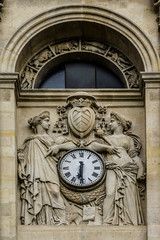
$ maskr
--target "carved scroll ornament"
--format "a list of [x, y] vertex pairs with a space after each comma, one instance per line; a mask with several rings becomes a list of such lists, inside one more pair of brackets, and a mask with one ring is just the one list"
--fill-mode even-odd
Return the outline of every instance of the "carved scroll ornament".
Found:
[[[144, 223], [141, 205], [140, 195], [144, 190], [144, 165], [139, 156], [141, 148], [140, 138], [130, 131], [132, 123], [124, 118], [120, 115], [114, 112], [107, 113], [107, 108], [98, 105], [95, 98], [85, 93], [78, 93], [68, 97], [66, 104], [58, 108], [59, 118], [53, 130], [53, 136], [48, 133], [50, 125], [50, 116], [49, 112], [44, 112], [30, 119], [29, 122], [34, 134], [27, 138], [21, 148], [18, 149], [18, 166], [21, 194], [21, 218], [22, 224], [32, 224], [41, 225], [60, 224], [77, 225], [85, 223], [97, 225], [140, 225]], [[84, 131], [88, 134], [81, 134], [81, 127], [85, 118]], [[86, 116], [86, 112], [91, 115], [91, 122]], [[79, 121], [74, 121], [74, 109], [76, 117]], [[106, 122], [106, 112], [109, 116]], [[76, 111], [81, 112], [78, 116]], [[139, 179], [141, 180], [138, 188]]]
[[76, 52], [74, 51], [81, 52], [87, 52], [96, 53], [101, 55], [105, 58], [113, 63], [118, 67], [125, 77], [127, 82], [128, 88], [139, 88], [140, 84], [140, 75], [137, 69], [136, 68], [127, 57], [115, 48], [108, 44], [101, 43], [92, 41], [85, 41], [80, 39], [78, 40], [73, 40], [60, 43], [52, 44], [49, 45], [34, 56], [30, 59], [21, 74], [21, 89], [30, 89], [34, 88], [34, 83], [39, 72], [43, 67], [43, 66], [51, 60], [62, 54], [69, 52]]

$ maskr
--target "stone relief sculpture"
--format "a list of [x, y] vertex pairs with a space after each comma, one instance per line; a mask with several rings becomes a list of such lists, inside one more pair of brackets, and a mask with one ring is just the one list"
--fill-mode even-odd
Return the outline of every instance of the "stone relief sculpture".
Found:
[[85, 41], [83, 42], [82, 43], [82, 50], [91, 51], [96, 52], [101, 54], [105, 54], [106, 50], [107, 50], [108, 46], [101, 43], [95, 42], [91, 42]]
[[[49, 126], [50, 117], [48, 112], [44, 112], [29, 121], [30, 125], [36, 133], [25, 140], [23, 146], [18, 150], [19, 168], [19, 176], [21, 183], [21, 189], [22, 211], [21, 218], [23, 224], [66, 224], [77, 225], [81, 224], [98, 225], [139, 225], [144, 224], [138, 185], [138, 179], [144, 177], [144, 167], [139, 155], [141, 148], [139, 137], [128, 131], [131, 127], [131, 122], [126, 120], [118, 114], [113, 112], [107, 113], [107, 108], [98, 105], [95, 98], [85, 93], [80, 92], [67, 98], [66, 105], [57, 107], [58, 113], [60, 116], [54, 127], [53, 132], [54, 139], [47, 133]], [[106, 120], [106, 114], [107, 114], [110, 121]]]
[[45, 65], [50, 61], [54, 59], [56, 60], [56, 56], [57, 57], [61, 54], [66, 54], [69, 52], [74, 52], [75, 54], [76, 50], [78, 55], [80, 51], [87, 52], [85, 53], [89, 52], [99, 54], [116, 66], [123, 74], [127, 83], [127, 87], [130, 88], [139, 88], [140, 84], [140, 75], [138, 71], [132, 62], [123, 54], [113, 47], [106, 43], [104, 44], [100, 42], [83, 40], [79, 39], [80, 40], [71, 39], [70, 41], [62, 42], [51, 44], [46, 47], [38, 53], [31, 58], [26, 65], [20, 77], [21, 79], [21, 89], [30, 89], [34, 88], [34, 84], [36, 76], [43, 67]]
[[138, 73], [136, 69], [132, 69], [134, 70], [126, 71], [126, 76], [128, 80], [128, 83], [131, 88], [139, 88], [139, 82]]
[[25, 69], [25, 70], [22, 75], [22, 79], [21, 86], [22, 89], [31, 89], [32, 87], [33, 82], [35, 74], [35, 71], [31, 68], [27, 66]]
[[68, 42], [60, 43], [56, 45], [55, 46], [55, 53], [58, 54], [66, 52], [64, 51], [69, 51], [78, 49], [78, 42], [76, 41], [70, 41], [72, 42]]
[[44, 112], [39, 115], [28, 121], [35, 134], [25, 139], [23, 146], [18, 150], [19, 170], [19, 176], [21, 183], [21, 199], [22, 203], [21, 212], [21, 218], [22, 224], [31, 225], [31, 224], [36, 225], [45, 224], [49, 225], [56, 224], [66, 224], [65, 215], [65, 208], [63, 200], [60, 193], [60, 189], [58, 175], [56, 165], [57, 158], [49, 156], [46, 157], [48, 148], [53, 144], [52, 138], [47, 134], [50, 124], [50, 116], [49, 112]]
[[48, 60], [53, 56], [53, 53], [48, 48], [44, 50], [34, 57], [34, 58], [30, 60], [29, 64], [37, 69], [38, 69]]
[[138, 156], [138, 152], [134, 145], [134, 141], [131, 137], [123, 133], [129, 130], [131, 126], [131, 121], [126, 121], [123, 117], [113, 112], [110, 115], [110, 122], [109, 126], [112, 133], [111, 135], [98, 135], [103, 138], [108, 145], [108, 143], [112, 146], [117, 150], [117, 154], [107, 154], [106, 159], [106, 169], [107, 173], [106, 180], [106, 196], [104, 200], [103, 207], [103, 224], [112, 225], [139, 225], [144, 224], [137, 181], [137, 178], [140, 178], [144, 176], [144, 171], [143, 166], [141, 160]]

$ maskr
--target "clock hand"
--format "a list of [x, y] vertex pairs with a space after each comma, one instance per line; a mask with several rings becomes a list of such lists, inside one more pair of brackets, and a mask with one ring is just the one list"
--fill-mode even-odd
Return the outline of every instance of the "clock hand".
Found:
[[79, 180], [80, 178], [80, 183], [83, 183], [84, 182], [83, 173], [83, 168], [84, 164], [83, 161], [78, 162], [80, 163], [79, 172], [77, 176]]

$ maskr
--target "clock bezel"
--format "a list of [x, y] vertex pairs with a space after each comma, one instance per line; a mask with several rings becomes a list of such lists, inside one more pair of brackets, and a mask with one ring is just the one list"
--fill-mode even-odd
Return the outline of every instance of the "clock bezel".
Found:
[[[84, 192], [93, 190], [94, 189], [98, 187], [104, 182], [106, 174], [105, 167], [105, 163], [102, 157], [96, 152], [92, 150], [85, 148], [76, 148], [68, 151], [62, 156], [58, 162], [58, 172], [60, 181], [63, 185], [69, 189], [79, 192], [80, 191]], [[103, 168], [103, 172], [101, 176], [98, 180], [98, 181], [95, 182], [91, 184], [83, 186], [78, 186], [71, 183], [65, 180], [65, 178], [61, 175], [60, 166], [62, 161], [65, 156], [78, 150], [79, 151], [85, 150], [93, 153], [101, 160]]]

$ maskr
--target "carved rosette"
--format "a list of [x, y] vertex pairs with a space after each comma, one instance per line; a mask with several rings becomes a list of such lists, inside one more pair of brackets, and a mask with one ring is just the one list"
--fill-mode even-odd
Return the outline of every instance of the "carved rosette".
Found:
[[20, 76], [21, 88], [22, 89], [33, 89], [36, 78], [38, 74], [43, 67], [45, 65], [50, 61], [56, 59], [57, 56], [70, 52], [87, 52], [94, 53], [98, 54], [102, 56], [108, 61], [109, 61], [117, 67], [122, 73], [126, 81], [128, 89], [129, 88], [139, 88], [140, 84], [140, 74], [132, 62], [123, 54], [115, 48], [107, 43], [103, 43], [92, 41], [83, 40], [79, 39], [80, 40], [72, 40], [64, 42], [57, 43], [51, 44], [46, 47], [31, 58], [26, 65], [23, 70]]

